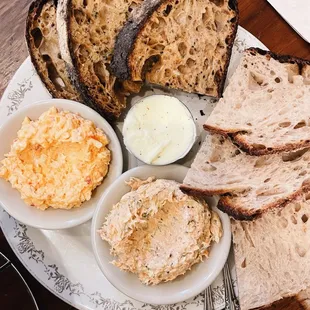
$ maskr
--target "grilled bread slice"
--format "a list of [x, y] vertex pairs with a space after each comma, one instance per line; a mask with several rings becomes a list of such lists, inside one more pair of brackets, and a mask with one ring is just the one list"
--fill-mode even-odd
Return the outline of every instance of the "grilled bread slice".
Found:
[[281, 56], [258, 49], [252, 48], [246, 50], [239, 66], [231, 79], [222, 99], [217, 104], [204, 126], [206, 130], [227, 135], [231, 134], [234, 140], [248, 152], [255, 155], [287, 151], [310, 146], [310, 61], [303, 60], [288, 56]]
[[69, 75], [76, 86], [83, 96], [107, 117], [113, 119], [119, 117], [126, 104], [126, 96], [129, 91], [138, 91], [141, 86], [130, 82], [120, 83], [109, 71], [109, 66], [116, 36], [126, 20], [129, 13], [141, 0], [117, 0], [112, 3], [110, 0], [59, 0], [57, 10], [57, 27], [59, 35], [61, 55], [66, 62]]
[[185, 91], [218, 97], [220, 97], [222, 93], [238, 22], [238, 15], [237, 0], [148, 0], [132, 15], [117, 37], [111, 68], [114, 74], [121, 79], [131, 79], [135, 81], [141, 81], [145, 79], [148, 82]]
[[53, 97], [69, 99], [78, 101], [82, 101], [79, 93], [71, 82], [65, 67], [65, 62], [61, 59], [56, 26], [56, 1], [50, 0], [36, 0], [31, 5], [29, 9], [26, 25], [26, 39], [30, 56], [33, 64], [42, 81]]
[[231, 221], [233, 237], [235, 259], [239, 293], [240, 305], [242, 310], [252, 309], [268, 305], [280, 299], [290, 296], [297, 295], [297, 299], [303, 302], [305, 309], [309, 309], [309, 301], [306, 301], [309, 296], [309, 290], [298, 293], [310, 286], [310, 210], [310, 204], [309, 197], [305, 195], [299, 200], [289, 204], [280, 210], [276, 209], [262, 215], [262, 217], [250, 222]]
[[181, 187], [182, 190], [193, 195], [203, 195], [207, 196], [219, 194], [221, 195], [218, 205], [220, 209], [237, 219], [250, 220], [259, 215], [274, 207], [279, 207], [283, 206], [303, 193], [310, 191], [310, 149], [308, 148], [292, 152], [260, 156], [251, 156], [239, 150], [230, 140], [220, 135], [214, 135], [208, 134], [191, 167]]

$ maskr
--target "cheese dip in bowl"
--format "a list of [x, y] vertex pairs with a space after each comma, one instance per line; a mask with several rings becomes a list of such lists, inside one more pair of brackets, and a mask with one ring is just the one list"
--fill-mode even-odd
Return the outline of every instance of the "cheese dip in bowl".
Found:
[[164, 95], [153, 95], [144, 98], [134, 105], [129, 111], [124, 122], [123, 131], [124, 143], [127, 149], [136, 157], [145, 163], [153, 165], [166, 165], [174, 162], [184, 157], [191, 150], [196, 138], [196, 125], [190, 112], [186, 106], [175, 97]]
[[73, 227], [83, 223], [91, 219], [97, 203], [107, 188], [122, 172], [123, 159], [120, 144], [112, 127], [97, 113], [85, 105], [73, 101], [61, 99], [50, 99], [46, 101], [30, 104], [15, 112], [0, 128], [0, 205], [12, 216], [24, 224], [43, 229], [63, 229]]

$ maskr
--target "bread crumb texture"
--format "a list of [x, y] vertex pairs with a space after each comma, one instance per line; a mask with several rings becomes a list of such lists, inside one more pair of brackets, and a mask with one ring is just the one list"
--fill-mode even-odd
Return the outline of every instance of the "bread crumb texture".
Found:
[[234, 140], [248, 151], [257, 154], [263, 154], [300, 148], [310, 145], [309, 135], [310, 131], [310, 106], [309, 102], [310, 94], [310, 62], [283, 56], [270, 56], [267, 52], [261, 53], [253, 49], [246, 50], [241, 62], [230, 81], [222, 98], [218, 103], [206, 122], [206, 128], [215, 131], [227, 133], [235, 133]]
[[133, 50], [129, 58], [129, 62], [133, 80], [141, 81], [145, 72], [148, 82], [186, 91], [218, 97], [220, 84], [225, 74], [225, 68], [229, 58], [229, 51], [232, 45], [237, 19], [237, 12], [229, 7], [229, 0], [217, 0], [207, 1], [203, 0], [185, 1], [176, 0], [174, 1], [166, 1], [152, 14], [136, 39]]
[[140, 90], [140, 84], [136, 84], [129, 81], [120, 82], [110, 73], [108, 68], [110, 63], [115, 42], [116, 36], [126, 20], [129, 13], [141, 0], [128, 1], [94, 0], [90, 1], [84, 0], [72, 0], [69, 6], [70, 13], [69, 24], [69, 38], [71, 46], [71, 52], [80, 81], [86, 88], [94, 102], [103, 108], [106, 114], [111, 116], [118, 117], [126, 105], [126, 100], [125, 96], [130, 92], [135, 92]]
[[[279, 299], [295, 295], [310, 286], [310, 278], [309, 280], [310, 268], [309, 262], [310, 256], [310, 240], [309, 236], [310, 228], [310, 195], [304, 195], [303, 197], [281, 209], [275, 209], [265, 214], [260, 218], [254, 221], [248, 222], [232, 221], [232, 227], [235, 257], [240, 301], [241, 305], [241, 309], [251, 309], [270, 304]], [[301, 293], [298, 299], [301, 299], [305, 294]]]
[[49, 0], [44, 4], [37, 4], [29, 14], [28, 18], [27, 39], [29, 50], [34, 64], [43, 81], [54, 97], [80, 101], [80, 97], [70, 80], [66, 70], [65, 62], [61, 58], [57, 32], [56, 25], [56, 9], [53, 0]]

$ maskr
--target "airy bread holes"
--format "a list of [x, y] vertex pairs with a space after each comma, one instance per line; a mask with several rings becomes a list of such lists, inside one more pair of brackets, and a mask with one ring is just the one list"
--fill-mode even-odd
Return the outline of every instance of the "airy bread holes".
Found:
[[259, 157], [256, 161], [254, 165], [255, 168], [259, 168], [269, 165], [270, 161], [269, 163], [270, 159], [268, 161], [268, 158], [264, 157]]
[[207, 24], [209, 20], [207, 11], [205, 11], [202, 15], [202, 20], [203, 24]]
[[246, 266], [246, 257], [241, 264], [241, 268], [245, 268]]
[[85, 16], [83, 11], [77, 9], [76, 8], [73, 12], [74, 17], [78, 25], [82, 25], [85, 21], [86, 20], [86, 16]]
[[290, 162], [295, 162], [299, 160], [303, 155], [309, 151], [309, 148], [307, 148], [293, 152], [285, 153], [282, 156], [282, 160], [285, 162], [292, 161]]
[[178, 50], [181, 56], [184, 57], [186, 55], [187, 51], [187, 47], [185, 43], [184, 42], [180, 42], [182, 43], [179, 43], [178, 48]]
[[306, 255], [307, 251], [303, 248], [298, 245], [296, 245], [295, 248], [296, 251], [300, 257], [304, 257]]
[[295, 225], [298, 223], [296, 218], [293, 214], [291, 217], [291, 222]]
[[194, 65], [195, 67], [196, 61], [191, 58], [188, 58], [186, 61], [186, 65], [190, 68], [192, 68]]
[[303, 214], [301, 218], [301, 220], [304, 222], [302, 223], [306, 223], [308, 221], [309, 217], [305, 214]]
[[103, 68], [103, 64], [100, 62], [96, 62], [98, 63], [94, 63], [94, 67], [93, 65], [94, 71], [96, 75], [100, 81], [101, 84], [104, 88], [106, 85], [106, 81], [105, 76], [106, 78], [105, 68]]
[[253, 145], [253, 149], [261, 150], [266, 149], [266, 146], [262, 144], [258, 144], [254, 143]]
[[220, 7], [223, 6], [224, 2], [224, 0], [211, 0], [209, 1], [215, 4], [215, 5]]
[[165, 77], [171, 77], [172, 75], [172, 71], [169, 69], [165, 69], [165, 74], [164, 72]]
[[306, 124], [305, 120], [303, 120], [299, 122], [294, 126], [294, 130], [295, 129], [301, 128], [306, 126]]
[[305, 176], [307, 173], [307, 171], [305, 170], [303, 171], [300, 173], [299, 172], [299, 176]]
[[281, 82], [281, 78], [277, 77], [276, 76], [275, 81], [276, 83], [280, 83]]
[[272, 196], [277, 195], [283, 193], [283, 190], [279, 188], [271, 188], [267, 189], [263, 187], [263, 188], [258, 189], [256, 192], [257, 198], [261, 197]]
[[88, 3], [88, 0], [83, 0], [83, 6], [86, 7], [87, 7]]
[[268, 178], [264, 180], [264, 183], [268, 183], [271, 179], [272, 178]]
[[160, 59], [160, 55], [153, 55], [151, 56], [147, 59], [146, 60], [143, 65], [142, 72], [142, 77], [145, 78], [146, 73], [153, 67], [155, 63], [157, 63]]
[[[286, 228], [288, 226], [288, 222], [286, 218], [281, 218], [279, 222], [281, 228]], [[278, 213], [278, 217], [279, 216], [281, 216], [281, 212], [280, 215]]]
[[291, 122], [287, 121], [285, 122], [279, 123], [279, 127], [284, 128], [289, 127], [291, 124]]
[[163, 12], [163, 15], [166, 16], [168, 16], [172, 9], [172, 5], [169, 4], [169, 6], [168, 4]]
[[58, 91], [62, 92], [64, 87], [65, 87], [65, 83], [64, 82], [60, 76], [52, 60], [49, 55], [43, 55], [42, 57], [46, 64], [49, 79], [51, 80], [55, 87], [57, 91]]
[[89, 56], [89, 52], [86, 46], [84, 45], [80, 45], [78, 51], [79, 49], [79, 60], [82, 64], [86, 63], [87, 60]]
[[43, 41], [43, 36], [41, 30], [39, 28], [35, 28], [31, 31], [31, 35], [33, 38], [35, 47], [38, 48], [40, 47]]
[[295, 207], [295, 212], [299, 212], [301, 209], [301, 205], [300, 204], [296, 204]]
[[188, 67], [184, 65], [179, 65], [181, 66], [177, 66], [179, 67], [177, 68], [180, 73], [185, 74], [189, 72], [189, 68]]
[[250, 72], [249, 77], [248, 83], [250, 91], [251, 90], [255, 90], [260, 88], [261, 86], [265, 86], [265, 84], [263, 85], [264, 81], [264, 77], [259, 75], [259, 74], [252, 72]]
[[310, 178], [307, 179], [302, 182], [302, 187], [307, 187], [307, 189], [310, 185]]

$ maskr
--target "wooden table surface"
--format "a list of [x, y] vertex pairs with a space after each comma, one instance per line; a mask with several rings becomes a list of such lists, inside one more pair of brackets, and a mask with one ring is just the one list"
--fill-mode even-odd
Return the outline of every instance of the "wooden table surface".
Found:
[[[240, 25], [242, 26], [263, 42], [269, 49], [277, 53], [289, 54], [308, 59], [310, 60], [310, 45], [299, 36], [278, 14], [269, 4], [266, 0], [239, 0], [240, 20]], [[27, 51], [24, 39], [24, 28], [26, 13], [31, 0], [0, 0], [0, 47], [1, 51], [0, 64], [0, 98], [9, 81], [12, 77], [14, 73], [27, 56]], [[4, 253], [17, 267], [28, 283], [39, 305], [40, 309], [54, 309], [61, 310], [74, 309], [56, 297], [37, 282], [19, 262], [6, 241], [0, 230], [0, 251]], [[275, 310], [299, 310], [303, 309], [296, 300], [291, 299], [279, 302], [277, 305], [269, 308]]]

